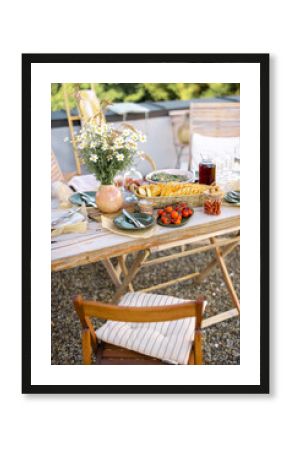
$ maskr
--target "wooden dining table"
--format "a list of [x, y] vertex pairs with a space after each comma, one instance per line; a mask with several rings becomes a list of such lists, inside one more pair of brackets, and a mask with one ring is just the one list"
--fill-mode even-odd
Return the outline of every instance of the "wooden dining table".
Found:
[[[233, 308], [203, 320], [203, 328], [238, 315], [240, 311], [240, 303], [226, 265], [226, 256], [237, 248], [240, 242], [240, 207], [224, 206], [220, 215], [214, 216], [205, 214], [202, 208], [195, 208], [193, 215], [184, 226], [177, 228], [162, 227], [157, 224], [149, 237], [132, 236], [124, 235], [117, 234], [103, 227], [100, 222], [89, 221], [86, 232], [62, 235], [52, 240], [51, 249], [51, 265], [52, 271], [61, 271], [101, 261], [105, 267], [116, 288], [112, 300], [116, 304], [127, 291], [134, 291], [134, 279], [141, 268], [163, 263], [191, 255], [214, 250], [214, 258], [204, 267], [198, 271], [169, 280], [165, 282], [142, 289], [141, 292], [149, 292], [191, 279], [196, 283], [202, 283], [217, 266], [221, 271], [224, 281], [233, 304]], [[175, 249], [166, 256], [160, 256], [158, 252], [168, 249]], [[129, 267], [127, 261], [128, 255], [133, 255], [133, 259]]]

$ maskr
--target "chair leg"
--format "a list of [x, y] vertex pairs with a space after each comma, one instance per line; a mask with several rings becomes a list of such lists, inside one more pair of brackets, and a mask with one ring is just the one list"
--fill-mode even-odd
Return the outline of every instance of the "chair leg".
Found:
[[203, 360], [202, 341], [202, 334], [201, 330], [196, 330], [194, 344], [194, 351], [195, 361], [195, 365], [201, 365], [203, 364]]
[[188, 361], [188, 365], [193, 365], [195, 364], [194, 349], [195, 348], [192, 348], [189, 355]]
[[83, 360], [83, 364], [88, 365], [92, 364], [91, 363], [91, 341], [90, 330], [87, 328], [82, 330], [82, 348]]

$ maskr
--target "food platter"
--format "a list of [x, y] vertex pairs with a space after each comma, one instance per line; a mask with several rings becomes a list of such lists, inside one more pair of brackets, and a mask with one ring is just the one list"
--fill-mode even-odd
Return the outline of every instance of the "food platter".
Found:
[[188, 207], [187, 203], [181, 202], [183, 203], [174, 204], [158, 210], [157, 215], [157, 223], [161, 226], [167, 227], [171, 227], [175, 228], [184, 225], [190, 218], [194, 212], [191, 208]]
[[167, 183], [171, 182], [180, 183], [186, 183], [193, 182], [195, 178], [194, 174], [191, 172], [185, 170], [177, 169], [160, 169], [162, 170], [157, 170], [152, 172], [147, 175], [146, 176], [146, 180], [150, 182], [151, 183]]
[[173, 203], [183, 202], [187, 202], [189, 206], [194, 207], [202, 206], [203, 202], [203, 195], [204, 191], [208, 189], [208, 185], [201, 185], [197, 183], [167, 183], [159, 184], [155, 183], [155, 184], [142, 185], [135, 190], [136, 196], [140, 199], [145, 199], [152, 203], [153, 207], [157, 208], [172, 204]]
[[190, 218], [191, 217], [184, 218], [183, 217], [180, 223], [181, 224], [176, 224], [172, 223], [166, 224], [163, 223], [160, 217], [158, 217], [157, 220], [158, 225], [169, 228], [178, 228], [186, 224]]

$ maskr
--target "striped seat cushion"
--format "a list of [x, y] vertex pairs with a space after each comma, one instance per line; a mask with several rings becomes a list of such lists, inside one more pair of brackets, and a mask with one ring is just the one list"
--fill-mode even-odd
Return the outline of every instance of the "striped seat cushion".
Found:
[[[98, 339], [111, 344], [122, 347], [175, 364], [187, 364], [193, 340], [195, 324], [195, 317], [191, 317], [174, 321], [143, 323], [139, 323], [108, 321], [96, 331]], [[184, 303], [187, 300], [182, 300], [171, 296], [140, 293], [127, 293], [121, 300], [119, 304], [123, 306], [158, 306]]]

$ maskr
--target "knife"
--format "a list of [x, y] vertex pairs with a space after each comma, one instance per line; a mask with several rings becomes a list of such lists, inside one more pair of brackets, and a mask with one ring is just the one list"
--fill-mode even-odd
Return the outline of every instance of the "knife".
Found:
[[141, 228], [145, 228], [144, 224], [143, 224], [129, 213], [124, 209], [122, 209], [122, 212], [124, 215], [125, 216], [132, 221], [135, 226], [140, 229]]

